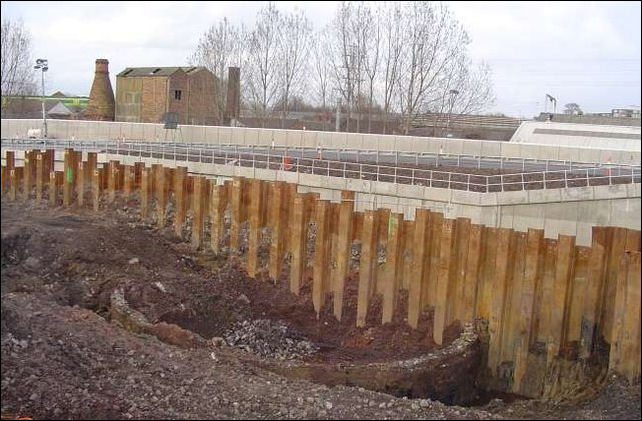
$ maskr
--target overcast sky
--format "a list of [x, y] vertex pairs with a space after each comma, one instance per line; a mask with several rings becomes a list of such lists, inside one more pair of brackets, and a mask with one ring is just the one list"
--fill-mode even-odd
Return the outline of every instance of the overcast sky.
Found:
[[[558, 110], [571, 101], [577, 103], [587, 112], [603, 112], [624, 105], [641, 105], [641, 2], [451, 2], [451, 8], [472, 37], [470, 48], [473, 59], [487, 61], [493, 70], [496, 105], [488, 112], [502, 112], [514, 116], [532, 117], [544, 109], [544, 98], [547, 93], [558, 99]], [[46, 90], [48, 94], [58, 90], [88, 96], [93, 79], [95, 58], [107, 58], [110, 62], [110, 76], [115, 90], [115, 74], [127, 67], [188, 65], [187, 60], [202, 34], [214, 23], [226, 15], [232, 22], [251, 24], [264, 2], [21, 2], [3, 1], [1, 5], [2, 18], [21, 19], [32, 33], [34, 58], [40, 57], [49, 59], [49, 71], [46, 75]], [[303, 9], [318, 29], [332, 20], [338, 2], [275, 2], [281, 10]]]

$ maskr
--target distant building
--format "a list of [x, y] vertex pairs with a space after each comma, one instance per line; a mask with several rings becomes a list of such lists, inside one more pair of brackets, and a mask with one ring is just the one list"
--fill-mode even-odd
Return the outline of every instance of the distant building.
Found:
[[[49, 118], [80, 119], [89, 101], [89, 97], [75, 96], [58, 91], [50, 96], [44, 97], [45, 105], [45, 109]], [[2, 118], [35, 119], [42, 118], [42, 97], [38, 96], [12, 96], [10, 97], [2, 97]], [[60, 107], [52, 114], [51, 110], [59, 105], [65, 106], [66, 111]]]
[[640, 106], [629, 106], [625, 107], [613, 109], [611, 113], [613, 117], [622, 117], [635, 118], [640, 119], [641, 117], [640, 110]]
[[220, 124], [220, 119], [216, 103], [215, 76], [204, 67], [146, 67], [142, 68], [127, 68], [117, 75], [115, 121], [132, 122], [157, 123], [162, 122], [164, 112], [174, 112], [178, 114], [179, 124], [211, 125]]
[[76, 113], [70, 109], [61, 102], [59, 102], [47, 111], [47, 117], [57, 119], [74, 119], [77, 117], [77, 113]]

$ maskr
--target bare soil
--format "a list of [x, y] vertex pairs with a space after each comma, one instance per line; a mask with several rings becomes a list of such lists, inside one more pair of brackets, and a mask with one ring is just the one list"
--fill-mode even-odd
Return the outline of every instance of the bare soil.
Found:
[[[347, 386], [328, 386], [282, 377], [260, 367], [247, 352], [229, 346], [214, 347], [208, 339], [222, 335], [239, 320], [266, 319], [283, 320], [322, 349], [305, 360], [314, 363], [371, 362], [414, 357], [433, 350], [430, 313], [422, 317], [422, 329], [413, 331], [406, 327], [402, 311], [397, 311], [393, 325], [380, 326], [380, 306], [373, 306], [366, 328], [354, 328], [356, 279], [349, 280], [343, 322], [337, 322], [326, 305], [317, 320], [309, 298], [309, 285], [305, 285], [299, 297], [290, 294], [284, 281], [275, 285], [261, 276], [256, 281], [247, 277], [238, 260], [224, 259], [205, 252], [197, 252], [174, 234], [139, 220], [134, 209], [121, 201], [106, 211], [48, 209], [32, 203], [2, 203], [1, 225], [2, 240], [1, 385], [2, 415], [26, 415], [34, 418], [83, 419], [173, 418], [191, 419], [250, 418], [299, 418], [406, 419], [447, 418], [457, 419], [530, 418], [585, 415], [599, 419], [614, 417], [640, 419], [640, 388], [618, 383], [592, 402], [569, 407], [528, 401], [492, 401], [488, 409], [449, 406], [427, 399], [407, 399]], [[169, 336], [187, 329], [204, 342], [159, 341], [164, 336], [133, 332], [116, 323], [110, 315], [110, 299], [115, 290], [122, 289], [128, 304], [151, 322], [166, 327]], [[447, 344], [460, 333], [456, 326], [447, 333]]]

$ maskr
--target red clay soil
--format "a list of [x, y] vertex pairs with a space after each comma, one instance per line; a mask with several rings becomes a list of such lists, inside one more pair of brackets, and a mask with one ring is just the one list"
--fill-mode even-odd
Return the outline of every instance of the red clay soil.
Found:
[[[142, 312], [151, 322], [160, 321], [172, 323], [193, 331], [206, 338], [221, 336], [237, 321], [248, 319], [265, 319], [282, 320], [320, 347], [320, 351], [308, 358], [314, 361], [337, 362], [371, 362], [414, 357], [426, 353], [435, 347], [432, 337], [432, 316], [424, 313], [419, 330], [411, 330], [404, 321], [406, 298], [402, 295], [392, 324], [381, 325], [381, 303], [376, 300], [370, 308], [365, 329], [356, 327], [356, 317], [357, 277], [353, 273], [347, 281], [344, 302], [344, 315], [341, 322], [337, 321], [332, 313], [332, 304], [329, 296], [317, 320], [312, 304], [310, 279], [304, 283], [299, 296], [291, 294], [286, 279], [276, 285], [264, 275], [255, 280], [248, 277], [237, 260], [230, 264], [206, 254], [195, 261], [189, 260], [190, 270], [198, 275], [186, 286], [181, 279], [166, 278], [162, 283], [166, 290], [172, 290], [172, 295], [164, 293], [152, 283], [133, 284], [126, 289], [126, 297], [131, 307]], [[452, 341], [460, 332], [454, 327], [447, 332], [446, 343]], [[222, 265], [216, 276], [212, 276], [208, 266]]]

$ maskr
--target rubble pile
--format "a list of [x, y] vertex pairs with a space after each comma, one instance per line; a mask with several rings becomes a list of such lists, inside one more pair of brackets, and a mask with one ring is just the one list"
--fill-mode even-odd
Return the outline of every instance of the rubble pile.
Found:
[[228, 345], [237, 347], [249, 352], [253, 352], [262, 357], [268, 357], [280, 360], [289, 360], [301, 358], [307, 355], [317, 352], [319, 348], [296, 331], [281, 321], [277, 321], [266, 319], [259, 319], [250, 321], [246, 320], [238, 323], [223, 336]]

